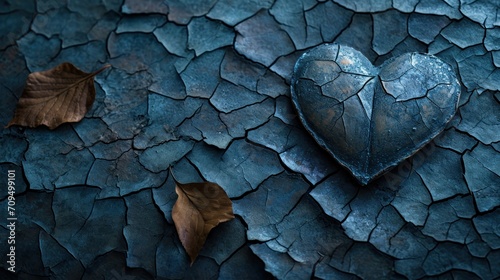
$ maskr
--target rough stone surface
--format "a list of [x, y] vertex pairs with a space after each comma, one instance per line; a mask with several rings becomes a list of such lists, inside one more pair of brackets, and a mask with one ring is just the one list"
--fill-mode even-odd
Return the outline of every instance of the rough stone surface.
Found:
[[461, 48], [469, 47], [483, 42], [484, 38], [484, 29], [480, 25], [469, 20], [466, 18], [456, 22], [453, 22], [442, 31], [442, 36], [451, 42]]
[[[0, 126], [9, 123], [29, 72], [45, 70], [67, 60], [88, 73], [108, 63], [114, 66], [96, 77], [96, 102], [80, 123], [62, 125], [58, 129], [9, 127], [0, 133], [0, 183], [5, 186], [9, 169], [16, 171], [16, 273], [8, 272], [7, 253], [10, 231], [6, 226], [8, 194], [3, 187], [0, 196], [0, 267], [0, 279], [387, 279], [500, 279], [500, 155], [500, 93], [499, 2], [494, 0], [381, 0], [359, 1], [337, 0], [240, 0], [188, 0], [22, 1], [8, 0], [0, 3]], [[290, 80], [296, 60], [311, 47], [334, 42], [348, 45], [360, 51], [375, 66], [407, 52], [430, 52], [452, 66], [463, 88], [457, 115], [437, 138], [416, 154], [364, 188], [317, 144], [301, 124], [290, 100]], [[176, 200], [175, 185], [169, 169], [180, 182], [214, 181], [230, 194], [237, 218], [213, 229], [199, 257], [192, 266], [179, 240], [170, 214]]]
[[324, 44], [313, 49], [302, 55], [295, 65], [291, 83], [291, 96], [302, 123], [315, 140], [358, 179], [362, 184], [366, 184], [413, 154], [440, 133], [455, 114], [460, 96], [460, 87], [451, 67], [438, 58], [417, 53], [407, 53], [388, 60], [376, 69], [359, 51], [348, 46], [336, 44]]
[[378, 13], [373, 15], [374, 25], [374, 32], [373, 45], [375, 52], [380, 55], [383, 55], [389, 52], [399, 43], [404, 40], [407, 35], [407, 26], [408, 18], [406, 14], [400, 13], [394, 10], [390, 10], [383, 13]]
[[227, 45], [232, 45], [234, 37], [234, 31], [221, 23], [210, 20], [204, 17], [192, 19], [188, 26], [188, 48], [194, 50], [197, 56], [201, 55], [205, 52], [214, 50]]
[[448, 25], [450, 21], [447, 17], [441, 16], [424, 15], [415, 13], [409, 16], [408, 25], [408, 29], [409, 35], [427, 44], [431, 43], [444, 27]]
[[480, 144], [471, 152], [467, 151], [463, 157], [463, 161], [465, 166], [465, 178], [470, 191], [473, 195], [478, 209], [481, 212], [485, 212], [496, 208], [500, 199], [500, 192], [497, 187], [500, 186], [500, 167], [498, 164], [500, 161], [500, 155], [490, 147]]

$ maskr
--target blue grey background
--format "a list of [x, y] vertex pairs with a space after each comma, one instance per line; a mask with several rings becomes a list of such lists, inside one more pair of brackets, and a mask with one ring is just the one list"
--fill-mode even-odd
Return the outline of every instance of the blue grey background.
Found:
[[[0, 125], [5, 126], [11, 118], [28, 74], [69, 61], [88, 73], [108, 63], [114, 66], [96, 77], [97, 97], [92, 109], [80, 123], [64, 124], [55, 130], [12, 127], [0, 132], [1, 219], [7, 218], [7, 170], [16, 169], [17, 188], [16, 275], [7, 272], [7, 231], [5, 219], [0, 226], [0, 279], [382, 279], [492, 279], [500, 276], [500, 33], [499, 4], [493, 0], [383, 0], [379, 1], [253, 0], [192, 0], [14, 1], [0, 1]], [[423, 150], [365, 188], [360, 186], [314, 142], [300, 123], [290, 101], [289, 82], [294, 63], [303, 52], [325, 42], [345, 43], [361, 51], [376, 65], [402, 53], [418, 51], [434, 54], [454, 67], [462, 85], [460, 108], [446, 130]], [[169, 166], [181, 182], [212, 181], [223, 187], [232, 199], [236, 218], [214, 229], [196, 262], [191, 267], [172, 223], [171, 210], [176, 198]]]

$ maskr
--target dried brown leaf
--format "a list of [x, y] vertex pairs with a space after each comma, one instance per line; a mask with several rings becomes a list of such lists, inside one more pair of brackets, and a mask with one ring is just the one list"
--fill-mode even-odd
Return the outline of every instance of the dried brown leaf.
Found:
[[111, 66], [107, 65], [93, 73], [86, 73], [80, 70], [70, 63], [63, 63], [47, 71], [35, 72], [29, 74], [26, 82], [26, 86], [18, 102], [14, 116], [7, 126], [16, 125], [31, 127], [44, 125], [51, 129], [53, 129], [66, 122], [76, 122], [80, 121], [91, 107], [95, 99], [94, 77], [105, 69]]
[[176, 181], [176, 191], [178, 198], [172, 210], [172, 217], [181, 242], [191, 259], [191, 264], [193, 264], [200, 251], [203, 246], [208, 235], [212, 228], [216, 227], [219, 223], [228, 221], [234, 218], [232, 206], [232, 203], [225, 191], [219, 185], [210, 182], [182, 184]]

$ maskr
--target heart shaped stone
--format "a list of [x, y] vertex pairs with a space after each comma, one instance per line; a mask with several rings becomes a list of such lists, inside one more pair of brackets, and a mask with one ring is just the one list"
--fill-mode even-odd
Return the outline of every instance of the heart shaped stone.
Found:
[[314, 48], [301, 56], [295, 64], [291, 82], [292, 99], [303, 124], [317, 142], [333, 156], [341, 165], [345, 166], [360, 183], [365, 185], [416, 152], [441, 132], [456, 112], [460, 94], [460, 85], [452, 68], [435, 56], [417, 53], [408, 53], [388, 60], [379, 67], [375, 67], [362, 53], [350, 47], [336, 44], [325, 44]]

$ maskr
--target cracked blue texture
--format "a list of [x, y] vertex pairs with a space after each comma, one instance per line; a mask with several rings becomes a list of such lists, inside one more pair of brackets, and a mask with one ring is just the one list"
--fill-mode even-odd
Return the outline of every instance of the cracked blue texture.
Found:
[[234, 31], [223, 24], [219, 22], [213, 21], [203, 17], [192, 19], [188, 25], [188, 48], [194, 50], [197, 56], [201, 55], [205, 52], [214, 50], [232, 44], [234, 39]]
[[277, 174], [283, 171], [283, 167], [279, 163], [277, 155], [271, 151], [249, 143], [243, 140], [237, 140], [232, 142], [226, 151], [222, 151], [202, 144], [197, 144], [188, 156], [188, 158], [200, 171], [204, 178], [212, 182], [219, 184], [228, 194], [230, 198], [239, 196], [258, 187], [269, 176]]
[[410, 14], [408, 21], [408, 29], [409, 35], [427, 44], [428, 44], [434, 41], [435, 37], [439, 34], [442, 29], [450, 23], [450, 19], [446, 17], [442, 16], [438, 16], [417, 14]]
[[271, 99], [266, 99], [262, 102], [247, 106], [240, 109], [235, 110], [229, 113], [221, 113], [220, 117], [228, 129], [230, 135], [235, 138], [240, 137], [244, 137], [247, 131], [251, 129], [255, 128], [267, 122], [274, 112], [275, 108], [274, 103]]
[[235, 85], [228, 82], [222, 81], [218, 86], [210, 99], [211, 104], [218, 110], [224, 113], [229, 113], [234, 110], [243, 108], [243, 107], [263, 101], [266, 97], [241, 86]]
[[121, 7], [121, 11], [126, 14], [140, 14], [155, 13], [168, 14], [169, 10], [167, 3], [159, 3], [155, 0], [124, 0]]
[[201, 2], [194, 0], [168, 0], [164, 2], [169, 9], [168, 18], [169, 20], [179, 24], [188, 24], [190, 20], [194, 17], [202, 16], [208, 13], [218, 0], [209, 0]]
[[125, 17], [118, 22], [117, 26], [116, 33], [137, 32], [149, 33], [153, 31], [157, 28], [165, 24], [167, 20], [165, 16], [161, 15], [147, 15], [143, 16]]
[[483, 25], [487, 28], [491, 28], [500, 24], [498, 17], [499, 8], [497, 3], [493, 0], [470, 1], [460, 0], [461, 5], [460, 10], [465, 16], [478, 23]]
[[[60, 51], [61, 45], [61, 41], [57, 37], [53, 37], [48, 40], [42, 35], [40, 35], [30, 32], [24, 36], [18, 39], [17, 43], [20, 49], [26, 58], [26, 62], [28, 67], [31, 71], [41, 71], [45, 69], [46, 63], [54, 58]], [[46, 48], [48, 51], [41, 54], [40, 55], [39, 48]]]
[[171, 53], [180, 56], [185, 57], [189, 56], [191, 52], [188, 48], [187, 41], [188, 43], [188, 31], [186, 26], [182, 26], [169, 22], [161, 26], [154, 29], [154, 34], [158, 41]]
[[145, 168], [154, 173], [167, 170], [171, 164], [179, 160], [191, 150], [194, 144], [193, 142], [181, 140], [175, 141], [169, 141], [147, 149], [139, 155], [139, 161]]
[[[154, 203], [151, 190], [144, 190], [140, 192], [132, 195], [125, 198], [126, 207], [126, 217], [127, 223], [123, 228], [123, 235], [127, 243], [127, 266], [132, 267], [143, 268], [152, 275], [155, 275], [156, 257], [154, 252], [160, 241], [165, 221], [162, 218], [161, 214]], [[147, 244], [142, 240], [148, 240]]]
[[473, 152], [468, 152], [464, 155], [463, 160], [465, 167], [465, 178], [469, 188], [473, 194], [477, 207], [480, 212], [484, 212], [492, 210], [497, 207], [500, 200], [500, 193], [498, 189], [500, 185], [500, 167], [497, 162], [500, 162], [500, 156], [490, 147], [480, 144], [471, 151]]
[[241, 0], [236, 3], [230, 0], [218, 0], [215, 4], [211, 9], [207, 15], [207, 17], [220, 20], [229, 25], [233, 26], [246, 19], [250, 17], [262, 9], [269, 9], [274, 2], [274, 0]]
[[243, 198], [235, 201], [233, 206], [235, 214], [241, 215], [248, 225], [247, 235], [248, 239], [253, 240], [267, 241], [275, 238], [279, 236], [279, 232], [276, 226], [289, 212], [299, 200], [301, 195], [304, 194], [309, 186], [298, 176], [285, 173], [280, 174], [269, 178], [263, 182], [255, 192], [250, 193]]
[[387, 0], [381, 0], [383, 1], [375, 0], [371, 0], [367, 1], [364, 3], [357, 3], [352, 1], [344, 0], [337, 0], [333, 2], [335, 2], [345, 7], [350, 10], [354, 10], [358, 12], [378, 12], [386, 10], [393, 7], [391, 1]]
[[[30, 188], [40, 190], [51, 190], [62, 187], [81, 184], [85, 184], [86, 178], [94, 159], [88, 149], [83, 149], [83, 144], [74, 131], [67, 125], [65, 129], [59, 130], [59, 135], [47, 130], [34, 134], [30, 141], [31, 143], [26, 152], [23, 164], [25, 175], [30, 183]], [[46, 158], [49, 156], [57, 160], [51, 165], [46, 165]], [[48, 146], [52, 147], [49, 151], [41, 152]]]
[[[493, 279], [500, 277], [499, 198], [500, 175], [498, 154], [500, 150], [499, 118], [500, 94], [499, 4], [493, 0], [332, 1], [229, 0], [175, 0], [159, 1], [117, 0], [95, 1], [54, 0], [50, 1], [4, 1], [0, 6], [0, 95], [0, 122], [8, 124], [28, 74], [69, 61], [88, 73], [108, 63], [114, 67], [96, 77], [96, 102], [81, 123], [63, 125], [56, 130], [10, 127], [0, 132], [0, 172], [16, 169], [17, 251], [17, 275], [7, 274], [6, 252], [1, 254], [0, 278], [38, 279], [74, 277], [84, 279], [177, 279], [202, 278], [231, 279], [249, 276], [261, 279], [360, 279], [388, 278]], [[299, 122], [289, 96], [290, 77], [296, 61], [305, 50], [326, 42], [342, 43], [358, 49], [375, 65], [407, 52], [430, 52], [453, 66], [463, 87], [459, 112], [441, 135], [423, 150], [363, 189], [314, 142]], [[176, 199], [174, 180], [167, 170], [170, 165], [177, 179], [183, 182], [215, 181], [225, 188], [233, 199], [237, 219], [216, 228], [192, 268], [175, 231], [170, 212]], [[7, 244], [8, 229], [0, 226], [0, 243]], [[7, 209], [6, 194], [0, 194], [0, 208]]]
[[373, 47], [375, 52], [380, 55], [383, 55], [389, 52], [400, 42], [407, 36], [407, 29], [408, 15], [392, 10], [390, 11], [379, 13], [373, 15], [374, 29]]
[[[207, 52], [202, 55], [197, 57], [191, 61], [184, 71], [180, 74], [186, 88], [187, 96], [207, 98], [211, 97], [220, 81], [219, 70], [222, 59], [224, 56], [224, 50], [217, 50], [212, 52]], [[204, 75], [207, 73], [213, 73], [218, 75]]]
[[451, 128], [445, 133], [435, 139], [434, 142], [437, 146], [445, 148], [451, 149], [459, 153], [463, 153], [467, 150], [471, 150], [476, 144], [478, 141], [464, 133], [459, 132], [455, 128]]
[[467, 19], [463, 19], [452, 23], [448, 26], [441, 32], [442, 36], [454, 44], [461, 48], [469, 47], [483, 42], [484, 38], [484, 31], [482, 27], [478, 24], [471, 21]]
[[[119, 251], [125, 249], [125, 240], [121, 234], [125, 221], [125, 202], [121, 199], [94, 200], [96, 190], [85, 187], [74, 187], [57, 191], [54, 194], [53, 208], [55, 219], [54, 238], [62, 245], [85, 266], [89, 265], [96, 257], [104, 253], [114, 250]], [[81, 205], [72, 206], [76, 208], [73, 212], [71, 208], [72, 201], [67, 197], [78, 196], [83, 199], [85, 198], [89, 206], [84, 209], [78, 209]], [[88, 246], [89, 243], [95, 246], [95, 250], [89, 251], [82, 249]], [[115, 215], [108, 215], [108, 209], [113, 209]], [[86, 197], [82, 197], [83, 193]]]
[[[292, 41], [287, 33], [281, 29], [279, 25], [269, 13], [264, 10], [237, 25], [235, 28], [238, 33], [234, 46], [239, 53], [248, 58], [264, 65], [269, 66], [280, 56], [292, 53], [295, 50]], [[264, 33], [260, 32], [264, 28], [269, 31]], [[280, 48], [275, 48], [276, 43], [280, 45]]]
[[234, 279], [243, 275], [251, 275], [258, 279], [270, 279], [269, 275], [264, 271], [262, 261], [255, 255], [252, 252], [248, 245], [245, 245], [237, 251], [234, 254], [230, 259], [221, 265], [220, 270], [219, 279], [229, 280]]
[[446, 149], [436, 148], [432, 153], [432, 155], [425, 159], [425, 163], [418, 167], [416, 171], [429, 191], [433, 200], [436, 201], [449, 198], [459, 194], [466, 194], [469, 192], [467, 186], [462, 177], [463, 169], [460, 155]]
[[[500, 141], [500, 135], [499, 131], [500, 125], [497, 120], [500, 115], [500, 111], [498, 110], [500, 103], [496, 100], [494, 98], [491, 92], [486, 92], [482, 95], [472, 94], [469, 102], [465, 105], [461, 111], [462, 113], [462, 119], [457, 128], [460, 130], [470, 134], [480, 141], [485, 144], [489, 144]], [[477, 118], [477, 116], [481, 116], [481, 118]], [[489, 114], [485, 112], [490, 112]]]
[[91, 17], [87, 13], [83, 15], [77, 12], [73, 12], [69, 11], [65, 8], [61, 8], [57, 9], [51, 9], [42, 14], [37, 14], [33, 21], [31, 28], [35, 32], [44, 35], [49, 38], [55, 35], [59, 36], [63, 40], [62, 45], [64, 47], [82, 44], [88, 42], [87, 35], [91, 29], [96, 18]]
[[307, 1], [295, 0], [276, 0], [270, 11], [271, 14], [281, 26], [284, 31], [290, 36], [296, 49], [301, 50], [321, 42], [321, 38], [319, 33], [308, 32], [307, 28], [303, 28], [307, 25], [304, 11], [310, 10], [316, 3], [316, 1], [306, 0]]
[[498, 214], [498, 210], [493, 211], [484, 215], [478, 216], [473, 219], [473, 222], [477, 230], [482, 237], [483, 240], [493, 249], [499, 249], [498, 242], [500, 238], [500, 231], [497, 224], [494, 220]]
[[429, 208], [429, 215], [422, 230], [423, 234], [433, 237], [436, 241], [450, 241], [465, 244], [470, 231], [474, 231], [470, 220], [475, 213], [472, 196], [466, 196], [464, 197], [456, 197], [452, 199], [437, 203], [432, 204]]
[[349, 237], [356, 241], [368, 241], [372, 232], [379, 223], [377, 221], [378, 216], [385, 205], [389, 203], [393, 193], [389, 189], [365, 188], [360, 188], [357, 194], [349, 204], [351, 210], [347, 216], [342, 222], [342, 226]]
[[214, 107], [207, 102], [206, 101], [191, 119], [190, 119], [192, 127], [195, 129], [186, 131], [186, 136], [196, 139], [198, 138], [197, 135], [190, 134], [192, 133], [201, 134], [201, 139], [207, 144], [212, 145], [218, 148], [223, 149], [227, 148], [232, 140], [232, 138], [229, 134], [227, 126], [224, 124], [220, 118], [219, 113]]
[[424, 14], [439, 15], [444, 15], [452, 19], [461, 19], [463, 16], [459, 9], [461, 0], [420, 0], [417, 4], [415, 8], [415, 12]]
[[335, 174], [329, 177], [324, 181], [316, 186], [314, 190], [311, 191], [311, 195], [321, 206], [326, 214], [334, 218], [339, 221], [343, 221], [351, 211], [350, 202], [356, 195], [358, 190], [357, 189], [354, 182], [347, 176], [346, 172], [340, 172], [339, 174]]
[[147, 125], [134, 138], [134, 147], [138, 149], [143, 149], [160, 144], [167, 141], [176, 140], [182, 136], [176, 129], [180, 124], [188, 118], [194, 115], [197, 110], [201, 107], [201, 100], [191, 98], [187, 98], [183, 100], [176, 100], [156, 94], [148, 94], [148, 114], [149, 120]]
[[227, 51], [222, 62], [220, 66], [220, 74], [222, 78], [236, 85], [242, 86], [252, 91], [256, 91], [257, 83], [264, 74], [266, 70], [265, 68], [258, 64], [253, 63], [233, 51]]
[[244, 245], [246, 241], [245, 227], [239, 219], [234, 219], [226, 223], [222, 223], [211, 231], [210, 237], [204, 245], [202, 251], [200, 251], [200, 255], [212, 258], [216, 261], [218, 265], [222, 265], [225, 261], [229, 259], [233, 253]]
[[412, 172], [408, 178], [401, 184], [396, 197], [391, 201], [391, 205], [393, 205], [404, 219], [408, 222], [418, 226], [423, 226], [428, 216], [428, 207], [432, 202], [431, 195], [420, 177], [416, 172]]
[[83, 275], [84, 272], [84, 268], [80, 261], [78, 260], [62, 246], [49, 234], [43, 231], [40, 231], [40, 245], [41, 257], [42, 261], [45, 265], [49, 267], [52, 272], [64, 278], [68, 278]]

